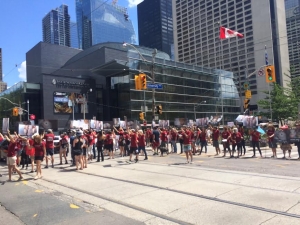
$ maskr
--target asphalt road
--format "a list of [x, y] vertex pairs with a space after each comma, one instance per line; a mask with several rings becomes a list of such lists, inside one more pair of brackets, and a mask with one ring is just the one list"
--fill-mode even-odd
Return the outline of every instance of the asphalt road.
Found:
[[[56, 165], [54, 169], [43, 169], [44, 178], [36, 181], [32, 179], [34, 175], [23, 169], [25, 180], [18, 182], [7, 182], [7, 168], [4, 164], [0, 164], [0, 193], [0, 224], [87, 224], [161, 224], [255, 224], [300, 224], [300, 175], [298, 155], [294, 147], [292, 154], [292, 158], [288, 160], [270, 158], [271, 154], [270, 150], [263, 151], [264, 158], [252, 158], [252, 151], [248, 151], [244, 157], [238, 159], [216, 156], [213, 148], [209, 145], [207, 155], [195, 156], [193, 164], [186, 164], [185, 155], [170, 154], [163, 157], [153, 156], [149, 149], [149, 160], [145, 161], [140, 155], [140, 162], [130, 164], [127, 157], [123, 158], [117, 156], [112, 160], [106, 160], [100, 163], [94, 162], [88, 164], [88, 168], [78, 172], [68, 165]], [[282, 157], [281, 153], [278, 149], [278, 156]], [[57, 164], [58, 159], [56, 154], [55, 159]]]

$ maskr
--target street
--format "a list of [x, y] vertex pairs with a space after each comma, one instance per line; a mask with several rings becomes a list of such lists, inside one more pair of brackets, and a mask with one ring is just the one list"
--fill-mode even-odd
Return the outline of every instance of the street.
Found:
[[[268, 158], [250, 158], [253, 152], [248, 150], [245, 157], [238, 159], [215, 157], [213, 147], [208, 145], [208, 153], [200, 156], [195, 156], [193, 164], [185, 164], [186, 160], [184, 155], [171, 154], [163, 157], [153, 156], [149, 150], [149, 161], [144, 161], [142, 155], [139, 162], [130, 164], [126, 162], [128, 158], [118, 158], [98, 163], [94, 162], [88, 164], [88, 168], [81, 171], [77, 171], [69, 165], [55, 166], [55, 168], [43, 169], [43, 179], [33, 180], [35, 174], [31, 174], [24, 170], [24, 181], [7, 182], [7, 168], [5, 164], [0, 165], [1, 182], [0, 189], [1, 193], [0, 224], [126, 224], [265, 224], [300, 224], [300, 179], [298, 155], [294, 146], [291, 160], [275, 159], [269, 158], [271, 153], [269, 149], [263, 151], [263, 155]], [[12, 178], [17, 181], [17, 174]], [[55, 164], [59, 163], [57, 155]], [[278, 157], [282, 151], [278, 149]]]

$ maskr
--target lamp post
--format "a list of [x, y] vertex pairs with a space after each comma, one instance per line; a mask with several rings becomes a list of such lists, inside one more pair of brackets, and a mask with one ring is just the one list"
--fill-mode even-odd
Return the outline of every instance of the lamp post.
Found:
[[29, 122], [29, 100], [27, 100], [27, 110], [28, 120]]
[[87, 105], [87, 101], [88, 93], [91, 92], [92, 92], [92, 88], [90, 88], [89, 91], [88, 90], [84, 99], [83, 105], [84, 109], [83, 107], [83, 113], [84, 115], [83, 114], [84, 118], [83, 119], [85, 120], [86, 109]]
[[[152, 65], [151, 74], [151, 78], [153, 85], [155, 82], [155, 75], [154, 70], [155, 58], [157, 53], [157, 49], [153, 49], [152, 58]], [[152, 120], [155, 120], [155, 90], [153, 87], [152, 92]], [[137, 52], [144, 62], [151, 62], [147, 60], [146, 60], [142, 54], [140, 52], [135, 46], [124, 42], [123, 45], [123, 47], [125, 47], [129, 46], [136, 50]], [[144, 105], [145, 109], [146, 111], [146, 108]], [[144, 101], [145, 103], [145, 100]]]
[[207, 102], [205, 101], [203, 101], [198, 104], [194, 104], [194, 118], [196, 122], [196, 107], [200, 106], [202, 104]]

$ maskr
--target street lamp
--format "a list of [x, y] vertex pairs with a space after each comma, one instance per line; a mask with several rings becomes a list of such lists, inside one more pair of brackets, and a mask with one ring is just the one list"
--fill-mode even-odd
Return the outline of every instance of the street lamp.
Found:
[[84, 109], [83, 107], [84, 118], [83, 118], [85, 121], [85, 117], [87, 104], [88, 93], [91, 93], [92, 92], [92, 88], [90, 88], [89, 91], [88, 90], [84, 99], [83, 105]]
[[[152, 63], [151, 78], [153, 85], [155, 82], [155, 75], [154, 70], [155, 58], [157, 54], [157, 49], [153, 49], [152, 58]], [[155, 90], [153, 87], [152, 92], [152, 120], [155, 120]], [[142, 54], [140, 52], [135, 46], [124, 42], [123, 45], [123, 47], [125, 47], [129, 46], [135, 49], [140, 56], [144, 62], [151, 62], [147, 60], [146, 60]], [[144, 106], [145, 107], [145, 111], [146, 111], [146, 107]]]
[[29, 122], [29, 100], [27, 100], [27, 108], [28, 120]]
[[207, 102], [205, 101], [203, 101], [198, 104], [194, 104], [194, 118], [196, 122], [196, 107], [200, 106], [202, 104]]

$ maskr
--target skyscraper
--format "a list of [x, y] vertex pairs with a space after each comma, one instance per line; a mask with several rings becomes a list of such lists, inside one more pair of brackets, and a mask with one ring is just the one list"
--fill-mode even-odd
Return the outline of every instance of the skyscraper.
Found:
[[72, 22], [71, 20], [70, 25], [70, 31], [71, 47], [74, 48], [79, 48], [78, 32], [77, 24], [76, 22]]
[[[221, 68], [234, 73], [235, 78], [240, 79], [239, 91], [242, 95], [245, 91], [241, 88], [244, 83], [248, 82], [253, 95], [250, 104], [256, 103], [256, 101], [265, 97], [264, 91], [269, 90], [265, 80], [265, 76], [258, 76], [257, 72], [247, 80], [247, 76], [265, 65], [265, 45], [267, 51], [269, 64], [275, 64], [276, 76], [277, 82], [286, 87], [287, 78], [283, 75], [289, 71], [289, 61], [287, 44], [285, 14], [283, 1], [271, 0], [203, 0], [199, 1], [173, 0], [173, 16], [175, 59], [189, 63], [215, 68]], [[237, 31], [243, 34], [245, 38], [232, 38], [220, 40], [219, 35], [221, 26]]]
[[52, 10], [44, 17], [42, 21], [43, 27], [43, 42], [54, 44], [62, 45], [70, 47], [70, 17], [68, 13], [68, 6], [66, 5], [61, 5], [61, 6], [57, 8]]
[[2, 92], [7, 89], [7, 83], [3, 82], [3, 77], [2, 62], [2, 48], [0, 48], [0, 92]]
[[169, 54], [172, 60], [174, 59], [173, 50], [174, 45], [173, 30], [172, 5], [172, 0], [145, 0], [137, 5], [138, 18], [138, 22], [139, 42], [140, 46], [143, 46], [157, 49], [165, 52]]
[[76, 0], [76, 13], [78, 30], [79, 42], [79, 46], [82, 50], [90, 47], [98, 43], [109, 42], [125, 42], [135, 44], [136, 38], [133, 26], [131, 21], [128, 17], [127, 9], [123, 7], [119, 6], [115, 4], [110, 4], [106, 1], [100, 0]]
[[290, 66], [291, 67], [290, 74], [293, 76], [291, 77], [300, 76], [300, 42], [299, 38], [300, 34], [300, 0], [285, 0], [286, 18], [287, 29], [288, 43], [289, 54]]

